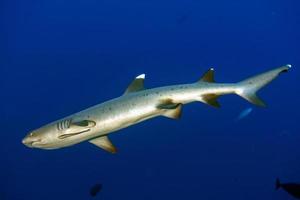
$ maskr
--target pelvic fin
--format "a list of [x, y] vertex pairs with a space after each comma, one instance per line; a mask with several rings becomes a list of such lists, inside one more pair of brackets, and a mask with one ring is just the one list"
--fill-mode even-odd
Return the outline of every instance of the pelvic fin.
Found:
[[157, 106], [158, 109], [162, 109], [166, 111], [163, 114], [163, 116], [173, 119], [179, 119], [181, 117], [182, 109], [182, 104], [180, 103], [173, 103], [172, 99], [165, 99], [167, 100], [163, 100], [160, 105]]

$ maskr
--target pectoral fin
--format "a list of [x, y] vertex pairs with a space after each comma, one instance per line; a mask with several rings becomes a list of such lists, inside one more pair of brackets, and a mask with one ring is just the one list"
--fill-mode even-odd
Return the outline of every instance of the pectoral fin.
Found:
[[176, 108], [172, 109], [170, 109], [166, 110], [166, 111], [163, 115], [163, 116], [174, 119], [179, 119], [181, 117], [182, 111], [182, 104], [178, 104], [178, 106]]
[[131, 83], [126, 90], [124, 94], [130, 93], [133, 92], [137, 92], [143, 90], [144, 90], [144, 84], [145, 74], [140, 74], [142, 75], [137, 76]]
[[116, 153], [117, 151], [117, 150], [113, 144], [111, 142], [107, 136], [101, 136], [103, 137], [99, 137], [91, 140], [89, 142], [107, 151], [111, 153]]
[[173, 103], [171, 99], [165, 99], [167, 100], [163, 100], [157, 107], [159, 109], [165, 110], [164, 111], [163, 116], [174, 119], [179, 119], [181, 117], [182, 109], [182, 104], [180, 103]]

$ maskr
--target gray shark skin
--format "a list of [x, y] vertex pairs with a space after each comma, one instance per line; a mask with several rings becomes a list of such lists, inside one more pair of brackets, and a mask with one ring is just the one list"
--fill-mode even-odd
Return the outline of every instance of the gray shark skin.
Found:
[[265, 104], [256, 94], [257, 91], [269, 83], [283, 72], [287, 72], [291, 67], [291, 65], [286, 65], [252, 77], [237, 83], [215, 83], [214, 78], [214, 69], [211, 68], [198, 82], [190, 84], [175, 85], [148, 89], [144, 89], [144, 81], [145, 75], [143, 74], [135, 78], [122, 96], [92, 107], [59, 120], [55, 121], [29, 133], [22, 141], [23, 144], [31, 148], [50, 149], [57, 149], [73, 145], [84, 141], [88, 141], [93, 144], [111, 153], [115, 153], [116, 149], [108, 138], [108, 134], [157, 116], [163, 116], [174, 119], [178, 119], [180, 117], [182, 106], [190, 102], [199, 101], [215, 107], [220, 107], [217, 98], [222, 95], [229, 94], [236, 94], [258, 106], [265, 106]]

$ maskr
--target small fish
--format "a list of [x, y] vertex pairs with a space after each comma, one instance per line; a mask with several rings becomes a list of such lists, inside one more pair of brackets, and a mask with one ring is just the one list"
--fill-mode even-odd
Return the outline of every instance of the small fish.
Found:
[[241, 120], [249, 115], [253, 110], [253, 108], [249, 107], [251, 108], [248, 108], [242, 111], [239, 115], [236, 120], [237, 121]]
[[92, 186], [90, 190], [90, 194], [93, 198], [94, 197], [102, 190], [102, 184], [98, 184], [94, 185], [93, 188]]
[[294, 183], [281, 183], [279, 179], [276, 179], [276, 190], [280, 189], [281, 188], [285, 190], [287, 192], [294, 197], [298, 199], [300, 199], [300, 184]]

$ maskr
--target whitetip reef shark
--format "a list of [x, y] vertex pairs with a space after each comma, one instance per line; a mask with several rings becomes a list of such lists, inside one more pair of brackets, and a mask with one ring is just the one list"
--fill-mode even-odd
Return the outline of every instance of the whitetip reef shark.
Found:
[[22, 141], [23, 144], [31, 148], [50, 149], [56, 149], [65, 147], [87, 141], [109, 152], [114, 153], [117, 151], [115, 147], [109, 140], [108, 135], [116, 131], [157, 116], [163, 116], [174, 119], [178, 119], [181, 115], [182, 107], [185, 104], [196, 101], [202, 102], [215, 107], [221, 107], [216, 98], [222, 95], [229, 94], [236, 94], [258, 106], [265, 106], [265, 104], [256, 94], [257, 91], [269, 83], [283, 72], [287, 72], [291, 67], [291, 65], [286, 65], [235, 83], [215, 83], [214, 78], [214, 69], [212, 68], [205, 73], [199, 81], [189, 84], [174, 85], [149, 89], [144, 89], [144, 84], [145, 74], [140, 75], [135, 78], [122, 96], [105, 102], [89, 108], [46, 125], [29, 133]]

